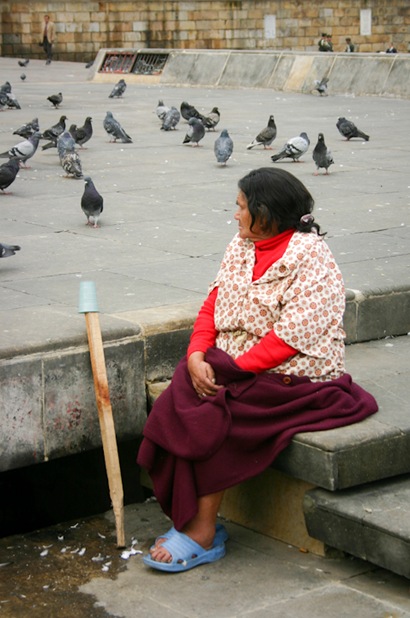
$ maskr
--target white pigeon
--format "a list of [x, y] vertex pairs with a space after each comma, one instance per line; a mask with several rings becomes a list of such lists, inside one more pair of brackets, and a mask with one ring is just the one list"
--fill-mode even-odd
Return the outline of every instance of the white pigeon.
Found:
[[289, 139], [280, 151], [276, 154], [270, 157], [273, 162], [286, 158], [290, 158], [294, 161], [298, 161], [302, 155], [306, 153], [310, 145], [310, 141], [306, 133], [302, 132], [300, 135]]
[[324, 77], [320, 80], [315, 80], [315, 90], [319, 91], [320, 96], [327, 96], [327, 88], [329, 80], [329, 78], [325, 77]]
[[159, 120], [163, 121], [165, 117], [165, 116], [170, 110], [170, 108], [164, 104], [163, 100], [159, 100], [155, 111], [157, 116]]

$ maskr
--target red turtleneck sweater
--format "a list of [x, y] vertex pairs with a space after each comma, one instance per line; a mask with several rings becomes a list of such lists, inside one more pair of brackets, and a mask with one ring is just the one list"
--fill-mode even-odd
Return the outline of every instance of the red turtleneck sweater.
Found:
[[[249, 351], [234, 359], [238, 366], [245, 370], [260, 373], [279, 365], [298, 351], [282, 341], [272, 329], [258, 344], [256, 344]], [[218, 289], [216, 287], [209, 295], [202, 306], [195, 323], [187, 353], [188, 356], [196, 351], [206, 352], [208, 348], [214, 346], [218, 332], [214, 322], [214, 312]], [[255, 242], [255, 262], [252, 280], [254, 281], [260, 278], [272, 264], [282, 257], [294, 232], [293, 228], [269, 239]]]

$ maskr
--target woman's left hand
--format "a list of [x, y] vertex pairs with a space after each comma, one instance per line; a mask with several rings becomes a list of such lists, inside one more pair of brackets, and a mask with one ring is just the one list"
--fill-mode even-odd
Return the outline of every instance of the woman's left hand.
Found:
[[215, 384], [215, 374], [211, 365], [205, 361], [205, 355], [201, 352], [194, 352], [189, 356], [188, 363], [188, 371], [189, 371], [193, 386], [199, 397], [212, 396], [216, 394], [218, 390], [223, 386]]

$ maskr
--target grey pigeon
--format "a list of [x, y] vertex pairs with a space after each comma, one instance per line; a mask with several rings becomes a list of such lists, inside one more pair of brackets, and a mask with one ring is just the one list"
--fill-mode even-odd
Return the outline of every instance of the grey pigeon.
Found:
[[67, 117], [64, 115], [62, 115], [57, 123], [44, 131], [41, 135], [41, 139], [47, 139], [54, 142], [55, 145], [57, 139], [59, 135], [65, 131]]
[[339, 117], [336, 126], [340, 134], [348, 140], [357, 137], [362, 139], [369, 142], [369, 136], [357, 128], [357, 127], [352, 121], [348, 120], [344, 117]]
[[316, 169], [314, 173], [316, 176], [318, 173], [320, 168], [325, 168], [325, 174], [329, 174], [328, 169], [330, 165], [334, 163], [333, 157], [331, 151], [327, 147], [325, 143], [323, 133], [318, 133], [318, 141], [313, 151], [312, 156], [316, 166]]
[[289, 139], [280, 151], [276, 154], [270, 157], [274, 163], [275, 162], [285, 158], [290, 158], [294, 161], [298, 161], [302, 155], [306, 153], [309, 147], [310, 141], [306, 133], [303, 131], [300, 135]]
[[77, 151], [73, 150], [66, 150], [60, 158], [61, 165], [67, 176], [71, 176], [78, 179], [83, 177], [81, 160]]
[[219, 137], [215, 140], [214, 147], [214, 151], [217, 162], [225, 166], [233, 151], [233, 141], [229, 135], [228, 131], [225, 129], [223, 129]]
[[5, 83], [0, 86], [0, 91], [10, 94], [12, 89], [11, 90], [11, 85], [9, 81], [6, 81]]
[[51, 102], [54, 107], [54, 108], [58, 108], [62, 102], [63, 100], [63, 96], [61, 92], [57, 93], [59, 94], [54, 94], [47, 97], [47, 100]]
[[109, 95], [109, 98], [117, 98], [122, 97], [126, 89], [127, 85], [124, 79], [121, 78], [114, 87]]
[[259, 133], [256, 137], [247, 147], [247, 149], [251, 149], [256, 146], [263, 145], [264, 149], [271, 149], [271, 145], [276, 137], [277, 133], [277, 128], [274, 119], [273, 114], [269, 118], [267, 126]]
[[0, 258], [3, 258], [15, 255], [15, 252], [21, 250], [20, 246], [14, 245], [9, 245], [2, 243], [0, 243]]
[[108, 135], [110, 135], [112, 141], [116, 142], [119, 138], [122, 143], [132, 143], [132, 139], [125, 131], [119, 122], [114, 118], [112, 112], [108, 111], [105, 118], [103, 122], [103, 126]]
[[164, 105], [164, 103], [162, 99], [160, 99], [156, 108], [156, 114], [159, 119], [163, 121], [165, 117], [165, 116], [170, 109], [168, 106]]
[[85, 120], [83, 127], [76, 127], [75, 132], [75, 136], [74, 138], [76, 143], [83, 149], [84, 144], [90, 140], [93, 134], [92, 119], [89, 115]]
[[17, 175], [20, 168], [18, 160], [16, 158], [12, 158], [5, 163], [0, 166], [0, 190], [3, 191], [13, 183]]
[[77, 136], [77, 126], [76, 124], [72, 124], [71, 126], [70, 124], [69, 130], [68, 128], [70, 134], [71, 134], [74, 140], [76, 140]]
[[194, 117], [202, 120], [203, 117], [200, 113], [196, 108], [185, 101], [184, 100], [181, 104], [180, 109], [181, 116], [187, 121], [189, 122], [190, 118]]
[[65, 131], [57, 138], [56, 145], [57, 149], [60, 160], [68, 152], [73, 152], [75, 149], [75, 145], [76, 143], [69, 131]]
[[75, 149], [76, 142], [69, 131], [65, 131], [57, 138], [57, 148], [61, 166], [68, 176], [72, 176], [76, 178], [82, 178], [82, 166], [80, 158]]
[[34, 118], [31, 122], [26, 123], [22, 125], [12, 133], [18, 135], [25, 138], [31, 137], [30, 136], [35, 132], [40, 130], [39, 125], [38, 118]]
[[161, 129], [165, 131], [169, 131], [170, 130], [175, 129], [180, 120], [181, 116], [177, 108], [172, 106], [165, 114], [162, 124]]
[[25, 82], [26, 76], [23, 72], [20, 76], [20, 78], [23, 82], [24, 80]]
[[94, 63], [94, 60], [90, 61], [85, 65], [86, 70], [87, 69], [88, 69], [92, 67]]
[[4, 110], [7, 106], [8, 108], [8, 93], [4, 92], [5, 91], [0, 90], [0, 110]]
[[202, 121], [204, 125], [207, 130], [215, 129], [220, 120], [220, 113], [217, 107], [214, 107], [209, 114], [203, 117]]
[[205, 133], [205, 128], [201, 120], [195, 117], [191, 117], [189, 121], [189, 126], [187, 132], [183, 141], [183, 144], [191, 143], [193, 145], [199, 146], [199, 141], [204, 137]]
[[320, 80], [315, 80], [315, 85], [314, 89], [318, 91], [321, 97], [322, 96], [327, 96], [327, 90], [329, 79], [330, 78], [324, 77]]
[[0, 158], [16, 158], [26, 167], [26, 161], [32, 157], [35, 153], [38, 147], [39, 142], [40, 138], [40, 132], [36, 132], [27, 139], [19, 143], [10, 149], [10, 150], [0, 154]]
[[18, 65], [21, 67], [26, 67], [29, 63], [29, 59], [24, 59], [26, 60], [20, 60], [18, 61]]
[[7, 95], [7, 105], [9, 108], [20, 109], [21, 109], [21, 107], [17, 99], [14, 94], [10, 92], [11, 93], [6, 93]]
[[[87, 223], [85, 225], [93, 225], [94, 229], [98, 227], [98, 221], [103, 209], [103, 197], [99, 194], [94, 185], [92, 179], [88, 176], [84, 177], [85, 185], [84, 192], [81, 199], [81, 207], [87, 218]], [[91, 219], [95, 222], [92, 224]]]

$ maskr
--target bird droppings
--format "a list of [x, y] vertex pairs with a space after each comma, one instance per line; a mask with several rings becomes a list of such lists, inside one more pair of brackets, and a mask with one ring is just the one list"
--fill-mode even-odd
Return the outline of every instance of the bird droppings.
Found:
[[[95, 606], [93, 597], [79, 592], [79, 587], [94, 577], [105, 577], [113, 579], [126, 568], [126, 564], [115, 544], [115, 524], [101, 514], [75, 523], [63, 523], [53, 527], [17, 536], [0, 539], [0, 554], [2, 558], [0, 565], [0, 614], [6, 618], [44, 617], [54, 615], [49, 612], [51, 607], [58, 607], [58, 618], [71, 618], [75, 616], [85, 616], [89, 618], [103, 618], [107, 616], [104, 610]], [[139, 544], [135, 540], [130, 549], [131, 555], [137, 557], [142, 552], [134, 546]]]

